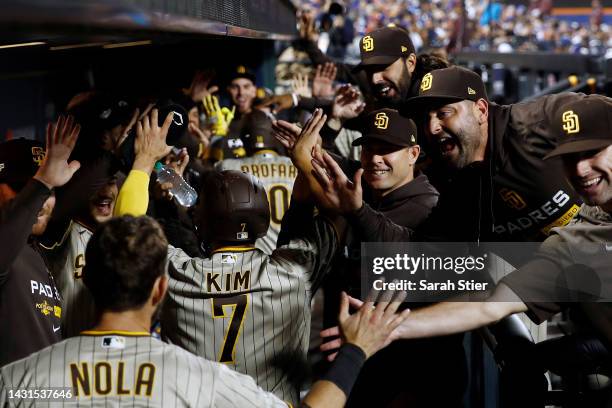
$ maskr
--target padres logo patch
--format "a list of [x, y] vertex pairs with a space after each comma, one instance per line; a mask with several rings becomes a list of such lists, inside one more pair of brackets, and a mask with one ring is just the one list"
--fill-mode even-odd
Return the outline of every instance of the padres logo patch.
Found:
[[502, 199], [508, 207], [512, 208], [516, 210], [521, 210], [527, 207], [525, 202], [522, 198], [518, 193], [514, 191], [509, 189], [504, 188], [499, 191], [499, 193]]
[[377, 128], [382, 129], [387, 129], [388, 125], [389, 118], [388, 117], [384, 112], [379, 112], [381, 113], [376, 114], [374, 124]]
[[33, 161], [40, 167], [45, 157], [45, 152], [43, 148], [39, 147], [32, 147], [31, 149], [32, 157]]
[[430, 72], [423, 77], [420, 88], [420, 90], [423, 92], [428, 90], [431, 89], [433, 80], [433, 77]]
[[374, 48], [374, 41], [372, 37], [370, 36], [365, 36], [363, 39], [362, 46], [364, 51], [368, 52], [373, 50]]
[[574, 112], [570, 110], [565, 112], [562, 114], [563, 130], [568, 134], [578, 133], [580, 130], [579, 117]]

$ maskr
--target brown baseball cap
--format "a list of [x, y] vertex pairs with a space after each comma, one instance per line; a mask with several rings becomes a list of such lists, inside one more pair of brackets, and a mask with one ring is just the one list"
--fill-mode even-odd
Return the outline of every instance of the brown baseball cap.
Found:
[[361, 62], [356, 68], [358, 70], [370, 65], [388, 65], [394, 62], [401, 57], [407, 57], [416, 51], [410, 37], [409, 32], [405, 29], [394, 25], [390, 25], [373, 31], [367, 34], [361, 39], [359, 44], [360, 48]]
[[230, 84], [234, 80], [240, 78], [245, 78], [256, 84], [256, 76], [254, 72], [247, 67], [243, 65], [238, 65], [231, 70], [228, 75], [227, 79], [227, 83]]
[[45, 154], [44, 145], [37, 141], [21, 138], [7, 141], [0, 144], [0, 183], [8, 183], [14, 190], [19, 191], [24, 186], [27, 181], [33, 177], [44, 160]]
[[553, 129], [558, 138], [558, 146], [543, 159], [547, 159], [565, 154], [602, 149], [612, 144], [612, 99], [601, 95], [591, 95], [565, 104], [558, 108], [554, 116]]
[[352, 145], [357, 146], [365, 144], [372, 140], [385, 142], [394, 145], [402, 147], [409, 147], [417, 144], [417, 127], [413, 120], [402, 116], [396, 110], [390, 109], [381, 109], [372, 112], [365, 117], [365, 121], [363, 129], [363, 136], [353, 141]]
[[408, 115], [417, 110], [421, 110], [433, 104], [438, 104], [443, 103], [448, 104], [466, 100], [476, 101], [482, 98], [488, 100], [484, 84], [480, 76], [476, 73], [468, 69], [458, 66], [454, 66], [446, 68], [431, 71], [422, 77], [418, 96], [410, 98], [403, 104], [400, 110], [402, 114]]

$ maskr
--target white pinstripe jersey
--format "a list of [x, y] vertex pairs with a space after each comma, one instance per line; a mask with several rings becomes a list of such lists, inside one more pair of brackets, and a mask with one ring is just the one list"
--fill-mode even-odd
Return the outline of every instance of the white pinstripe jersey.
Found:
[[82, 273], [85, 262], [85, 252], [87, 244], [93, 234], [90, 230], [78, 222], [72, 221], [62, 241], [50, 248], [45, 247], [41, 245], [59, 291], [62, 297], [62, 333], [65, 338], [77, 335], [82, 331], [91, 328], [95, 323], [95, 309], [92, 297], [82, 280]]
[[162, 311], [162, 337], [200, 356], [227, 364], [230, 368], [253, 377], [259, 386], [294, 404], [299, 403], [299, 390], [306, 367], [306, 356], [309, 340], [311, 314], [310, 305], [312, 291], [317, 288], [336, 249], [336, 236], [332, 224], [319, 216], [309, 222], [310, 228], [305, 228], [304, 239], [296, 239], [268, 255], [259, 249], [243, 250], [225, 248], [214, 253], [210, 259], [191, 258], [181, 250], [169, 247], [170, 272], [169, 293]]
[[[81, 335], [62, 341], [0, 369], [0, 406], [4, 407], [8, 403], [18, 404], [19, 400], [9, 399], [19, 389], [43, 390], [51, 387], [70, 388], [74, 397], [69, 400], [58, 399], [49, 406], [74, 406], [117, 407], [125, 405], [143, 407], [233, 407], [238, 408], [261, 407], [287, 407], [286, 403], [259, 388], [251, 377], [239, 374], [220, 364], [200, 358], [178, 347], [164, 343], [151, 337], [146, 333], [106, 332], [85, 332]], [[30, 404], [23, 400], [21, 406], [34, 406]]]
[[215, 168], [220, 171], [227, 170], [236, 170], [251, 174], [258, 178], [262, 183], [267, 192], [271, 215], [270, 226], [266, 235], [256, 241], [256, 247], [262, 249], [265, 253], [270, 254], [274, 251], [280, 231], [282, 218], [289, 207], [294, 183], [297, 176], [297, 169], [292, 163], [289, 157], [281, 156], [274, 154], [257, 154], [253, 156], [239, 159], [226, 159], [217, 163]]

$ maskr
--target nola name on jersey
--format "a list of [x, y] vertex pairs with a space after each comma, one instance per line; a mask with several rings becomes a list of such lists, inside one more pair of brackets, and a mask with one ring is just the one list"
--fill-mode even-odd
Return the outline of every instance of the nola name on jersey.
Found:
[[15, 393], [21, 390], [63, 390], [63, 396], [54, 399], [50, 406], [72, 406], [79, 405], [109, 407], [131, 406], [152, 407], [278, 407], [287, 405], [273, 395], [266, 393], [257, 386], [252, 378], [233, 372], [220, 364], [202, 359], [178, 347], [164, 343], [143, 332], [108, 332], [86, 331], [81, 335], [62, 341], [0, 369], [0, 406], [17, 405], [20, 401], [14, 399]]

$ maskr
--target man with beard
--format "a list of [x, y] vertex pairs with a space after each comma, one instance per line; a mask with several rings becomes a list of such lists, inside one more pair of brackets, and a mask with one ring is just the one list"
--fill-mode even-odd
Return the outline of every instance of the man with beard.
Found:
[[361, 230], [365, 241], [409, 241], [417, 240], [470, 242], [485, 241], [538, 241], [546, 237], [552, 228], [566, 225], [579, 210], [580, 200], [563, 175], [560, 160], [543, 161], [544, 156], [554, 149], [559, 141], [553, 130], [553, 115], [561, 105], [586, 98], [603, 98], [596, 95], [588, 96], [572, 93], [545, 96], [529, 102], [500, 106], [488, 101], [482, 79], [475, 73], [460, 66], [431, 71], [422, 79], [419, 96], [409, 99], [402, 111], [405, 115], [412, 115], [423, 127], [427, 143], [427, 149], [434, 161], [433, 169], [438, 173], [436, 186], [441, 193], [438, 205], [427, 220], [415, 229], [395, 224], [392, 220], [364, 205], [361, 189], [328, 190], [332, 196], [341, 195], [343, 203], [352, 203], [348, 211]]
[[[538, 324], [568, 308], [578, 330], [570, 335], [538, 344], [530, 356], [537, 365], [559, 374], [593, 373], [596, 368], [610, 368], [609, 352], [612, 336], [610, 322], [612, 318], [610, 278], [612, 255], [612, 99], [599, 95], [570, 97], [552, 107], [549, 131], [558, 138], [558, 146], [543, 157], [546, 162], [561, 158], [563, 173], [584, 202], [578, 214], [567, 226], [553, 229], [549, 237], [543, 242], [532, 260], [503, 278], [486, 302], [444, 302], [414, 311], [393, 334], [390, 340], [423, 338], [433, 336], [444, 336], [471, 330], [494, 323], [511, 314], [525, 312], [529, 318]], [[503, 401], [510, 406], [527, 406], [521, 398], [530, 398], [529, 406], [543, 406], [542, 395], [512, 392], [511, 401]], [[338, 342], [328, 344], [325, 348], [333, 348]], [[360, 306], [361, 302], [353, 299], [354, 306]], [[330, 330], [326, 335], [333, 335], [334, 330]]]
[[[390, 25], [368, 33], [360, 41], [361, 63], [356, 67], [338, 64], [338, 79], [359, 84], [360, 92], [347, 84], [340, 89], [336, 99], [305, 98], [294, 95], [278, 95], [265, 100], [261, 106], [274, 106], [277, 111], [297, 106], [309, 110], [319, 107], [330, 107], [328, 121], [321, 131], [325, 148], [331, 145], [344, 125], [351, 129], [360, 130], [360, 122], [352, 120], [361, 115], [363, 108], [357, 109], [360, 104], [359, 93], [363, 94], [366, 102], [365, 114], [377, 109], [386, 108], [398, 109], [401, 102], [409, 96], [417, 94], [419, 81], [428, 71], [449, 66], [447, 62], [431, 55], [424, 54], [417, 56], [408, 31], [395, 25]], [[306, 41], [310, 57], [316, 65], [328, 62], [311, 40]]]
[[61, 117], [55, 125], [49, 124], [47, 128], [47, 153], [39, 143], [22, 139], [9, 141], [0, 145], [0, 240], [2, 247], [0, 254], [0, 347], [0, 365], [5, 365], [61, 340], [60, 325], [62, 314], [61, 298], [53, 279], [35, 245], [35, 238], [45, 231], [55, 204], [55, 198], [51, 189], [64, 185], [80, 167], [80, 162], [67, 162], [81, 129], [71, 118]]

